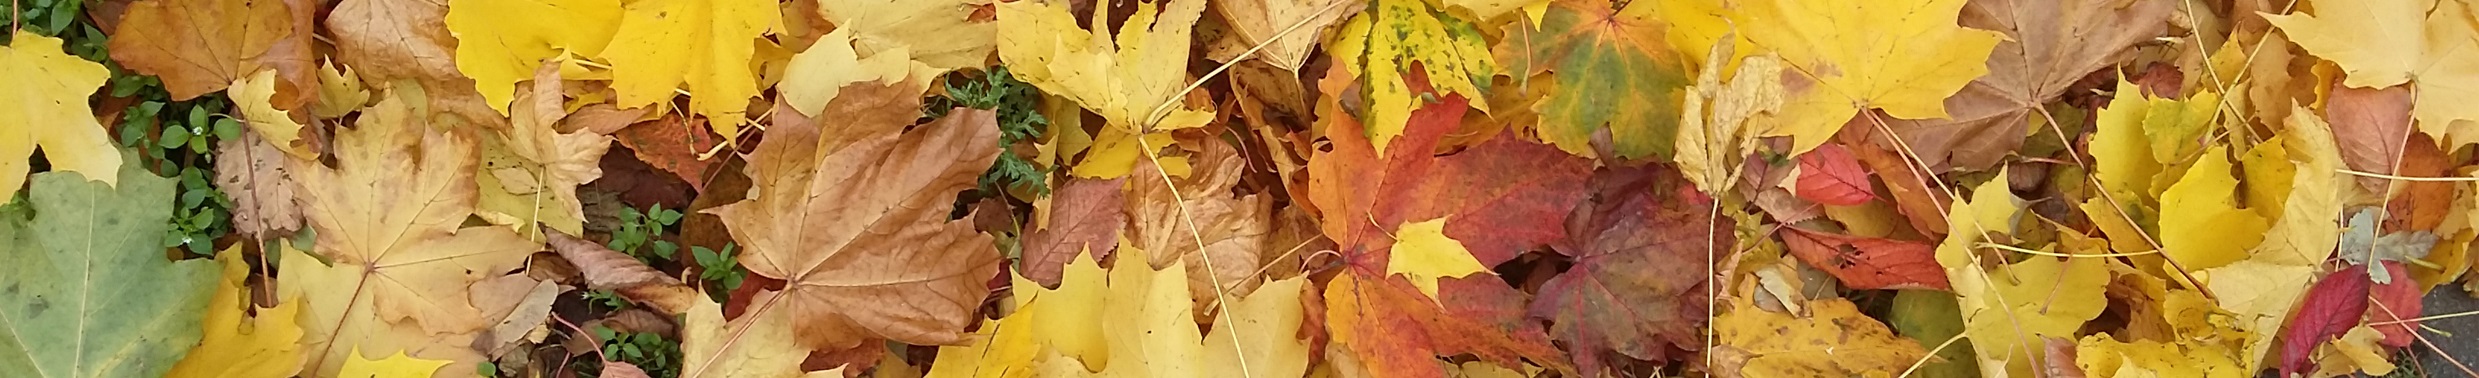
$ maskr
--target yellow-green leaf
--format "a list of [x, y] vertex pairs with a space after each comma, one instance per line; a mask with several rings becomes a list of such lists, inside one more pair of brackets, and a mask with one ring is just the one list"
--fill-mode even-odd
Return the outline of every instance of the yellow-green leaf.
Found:
[[[1485, 97], [1487, 86], [1498, 71], [1490, 51], [1477, 26], [1469, 22], [1436, 12], [1421, 0], [1375, 0], [1368, 11], [1348, 21], [1335, 41], [1329, 42], [1328, 53], [1351, 73], [1365, 80], [1369, 113], [1365, 129], [1378, 154], [1385, 154], [1391, 140], [1403, 133], [1412, 111], [1421, 107], [1423, 94], [1414, 92], [1405, 79], [1416, 62], [1438, 95], [1459, 94], [1475, 99]], [[1471, 107], [1489, 112], [1486, 101], [1471, 101]]]

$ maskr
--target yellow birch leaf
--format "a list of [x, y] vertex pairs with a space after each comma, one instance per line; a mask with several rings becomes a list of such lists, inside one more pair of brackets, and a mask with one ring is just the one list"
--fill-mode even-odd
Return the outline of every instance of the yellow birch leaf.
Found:
[[1752, 43], [1771, 49], [1799, 72], [1784, 83], [1792, 92], [1781, 114], [1781, 123], [1765, 135], [1792, 137], [1792, 153], [1801, 153], [1820, 145], [1860, 112], [1877, 109], [1900, 119], [1925, 119], [1946, 117], [1943, 100], [1987, 72], [1986, 59], [2003, 37], [1999, 32], [1958, 27], [1955, 23], [1965, 0], [1904, 0], [1872, 2], [1864, 6], [1796, 0], [1757, 0], [1740, 4], [1745, 16], [1738, 24]]
[[2231, 176], [2232, 168], [2226, 153], [2226, 147], [2216, 146], [2207, 150], [2191, 169], [2161, 196], [2162, 214], [2159, 237], [2165, 257], [2172, 259], [2190, 271], [2219, 267], [2248, 257], [2247, 252], [2263, 240], [2264, 231], [2270, 227], [2270, 221], [2255, 212], [2239, 208], [2233, 199], [2238, 182]]
[[1462, 243], [1442, 234], [1446, 218], [1439, 218], [1426, 221], [1405, 223], [1397, 230], [1387, 266], [1388, 274], [1405, 276], [1414, 286], [1433, 299], [1438, 299], [1437, 279], [1441, 277], [1464, 277], [1476, 273], [1486, 272], [1488, 268], [1484, 266], [1466, 249]]
[[223, 276], [205, 314], [203, 339], [167, 373], [167, 377], [194, 378], [282, 378], [296, 376], [301, 370], [300, 340], [305, 332], [294, 322], [301, 310], [295, 298], [281, 298], [277, 306], [256, 308], [258, 316], [248, 317], [250, 294], [245, 288], [252, 266], [241, 257], [240, 246], [236, 245], [217, 254], [216, 259], [223, 267]]
[[443, 360], [430, 360], [414, 358], [400, 352], [388, 357], [376, 360], [366, 358], [358, 348], [351, 352], [351, 358], [345, 362], [337, 376], [345, 378], [428, 378], [451, 362]]
[[[1402, 134], [1409, 121], [1410, 113], [1420, 106], [1424, 94], [1414, 92], [1405, 79], [1416, 62], [1436, 91], [1436, 95], [1459, 94], [1475, 99], [1487, 97], [1485, 87], [1498, 72], [1494, 58], [1479, 28], [1470, 22], [1434, 12], [1422, 0], [1375, 0], [1372, 8], [1347, 22], [1335, 41], [1329, 41], [1328, 53], [1352, 74], [1365, 79], [1369, 114], [1364, 129], [1379, 154], [1383, 155], [1393, 139]], [[1470, 105], [1485, 112], [1489, 111], [1486, 101], [1471, 101]]]
[[729, 139], [739, 135], [739, 128], [747, 119], [748, 100], [761, 94], [757, 74], [750, 63], [756, 55], [756, 41], [780, 22], [780, 11], [775, 1], [759, 0], [645, 0], [629, 3], [610, 45], [599, 55], [612, 66], [612, 88], [617, 94], [615, 105], [625, 108], [637, 108], [669, 101], [684, 82], [692, 94], [689, 109], [709, 119], [708, 126]]
[[0, 46], [0, 82], [9, 83], [0, 87], [0, 106], [0, 202], [13, 198], [25, 181], [31, 167], [29, 158], [39, 145], [54, 170], [80, 173], [89, 179], [115, 185], [122, 158], [87, 104], [87, 97], [101, 87], [111, 73], [105, 66], [63, 53], [61, 40], [20, 30], [13, 37], [13, 45]]
[[474, 80], [476, 89], [490, 106], [504, 115], [508, 114], [519, 82], [530, 78], [544, 60], [567, 54], [578, 56], [599, 56], [610, 43], [621, 24], [622, 8], [619, 0], [449, 0], [445, 24], [448, 30], [457, 38], [455, 62], [459, 71]]

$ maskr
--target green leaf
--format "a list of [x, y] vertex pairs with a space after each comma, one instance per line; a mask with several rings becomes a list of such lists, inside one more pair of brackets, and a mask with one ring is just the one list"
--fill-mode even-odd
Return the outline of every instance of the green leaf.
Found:
[[1617, 157], [1631, 159], [1651, 156], [1668, 159], [1673, 151], [1682, 100], [1681, 90], [1693, 79], [1682, 57], [1664, 41], [1666, 25], [1651, 15], [1660, 2], [1638, 1], [1616, 10], [1606, 2], [1557, 2], [1544, 13], [1537, 30], [1522, 22], [1508, 24], [1508, 42], [1501, 47], [1524, 57], [1511, 62], [1521, 78], [1545, 71], [1555, 73], [1555, 90], [1534, 106], [1542, 120], [1536, 129], [1540, 138], [1570, 153], [1593, 158], [1596, 153], [1590, 142], [1595, 133], [1607, 128]]
[[188, 143], [191, 133], [187, 128], [173, 126], [164, 128], [162, 135], [158, 140], [158, 147], [165, 149], [171, 149], [178, 148]]
[[219, 270], [208, 260], [167, 261], [157, 241], [131, 235], [169, 234], [174, 182], [139, 170], [136, 158], [127, 158], [115, 187], [74, 173], [54, 172], [32, 175], [26, 200], [0, 209], [0, 244], [11, 247], [0, 264], [0, 297], [0, 372], [26, 377], [158, 377], [201, 339], [200, 322]]
[[216, 120], [214, 124], [214, 133], [218, 138], [227, 140], [239, 138], [241, 130], [240, 124], [232, 118], [228, 117], [223, 117]]

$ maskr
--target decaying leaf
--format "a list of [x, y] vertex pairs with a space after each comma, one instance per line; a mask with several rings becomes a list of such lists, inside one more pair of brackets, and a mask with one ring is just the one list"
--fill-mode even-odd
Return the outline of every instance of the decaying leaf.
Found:
[[1578, 369], [1588, 374], [1599, 374], [1607, 361], [1620, 357], [1659, 362], [1678, 358], [1683, 352], [1702, 348], [1700, 333], [1709, 305], [1704, 294], [1703, 267], [1709, 253], [1732, 248], [1737, 244], [1727, 217], [1716, 223], [1709, 217], [1713, 200], [1693, 191], [1676, 172], [1651, 166], [1637, 169], [1611, 169], [1594, 175], [1594, 198], [1567, 216], [1567, 239], [1554, 244], [1560, 253], [1575, 259], [1575, 266], [1544, 283], [1527, 316], [1551, 320], [1550, 336], [1568, 344]]

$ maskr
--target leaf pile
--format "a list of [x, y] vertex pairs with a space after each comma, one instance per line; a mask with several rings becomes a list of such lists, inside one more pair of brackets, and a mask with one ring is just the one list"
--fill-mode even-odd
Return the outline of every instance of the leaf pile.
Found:
[[[2387, 358], [2436, 351], [2420, 298], [2469, 272], [2479, 231], [2478, 140], [2479, 14], [2459, 0], [2223, 2], [2201, 7], [2164, 0], [1673, 0], [448, 0], [54, 0], [107, 31], [109, 66], [68, 54], [60, 38], [14, 30], [0, 66], [0, 259], [0, 371], [40, 377], [678, 376], [683, 377], [1326, 377], [1959, 376], [2204, 377], [2382, 375], [2413, 367]], [[98, 90], [118, 72], [157, 78], [175, 101], [223, 93], [245, 131], [222, 137], [214, 184], [237, 211], [211, 265], [153, 243], [175, 221], [176, 180], [153, 175], [106, 130], [131, 95]]]

